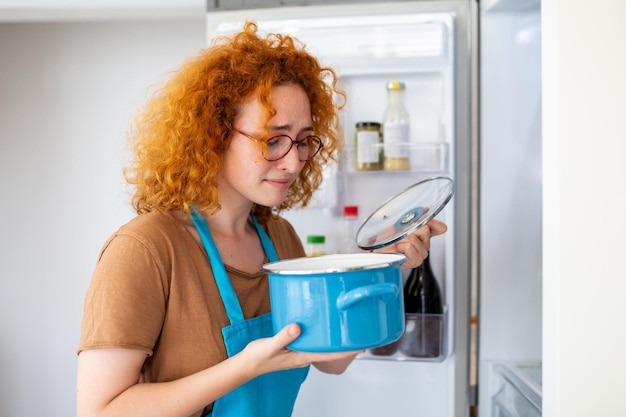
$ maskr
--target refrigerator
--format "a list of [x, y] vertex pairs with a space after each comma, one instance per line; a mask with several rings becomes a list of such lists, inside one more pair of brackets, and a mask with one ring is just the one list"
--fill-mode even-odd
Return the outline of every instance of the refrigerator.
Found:
[[[480, 307], [481, 233], [481, 164], [480, 129], [483, 122], [479, 113], [479, 22], [482, 12], [475, 0], [391, 1], [269, 0], [231, 0], [208, 2], [207, 39], [240, 30], [245, 20], [254, 20], [262, 33], [273, 32], [294, 34], [325, 65], [331, 66], [338, 74], [348, 102], [340, 117], [345, 140], [337, 161], [326, 169], [322, 186], [308, 208], [282, 213], [292, 223], [305, 245], [308, 235], [324, 235], [326, 253], [342, 251], [342, 216], [344, 206], [357, 206], [359, 223], [386, 201], [421, 180], [439, 176], [452, 177], [456, 186], [454, 198], [437, 217], [448, 225], [448, 232], [431, 240], [431, 263], [441, 288], [445, 305], [439, 355], [433, 358], [411, 357], [398, 353], [387, 356], [374, 355], [369, 351], [357, 358], [345, 373], [339, 376], [324, 374], [312, 369], [300, 392], [294, 411], [294, 417], [333, 416], [398, 416], [403, 415], [453, 417], [473, 415], [492, 416], [490, 404], [477, 408], [479, 379], [489, 374], [489, 385], [480, 396], [488, 404], [502, 388], [495, 371], [507, 354], [480, 358]], [[410, 169], [402, 171], [360, 171], [356, 169], [354, 140], [357, 123], [365, 121], [381, 122], [387, 102], [386, 83], [399, 80], [405, 84], [405, 101], [410, 117]], [[495, 193], [489, 195], [497, 201], [500, 187], [507, 184], [507, 178], [499, 178], [500, 184], [490, 184]], [[497, 328], [484, 338], [498, 338], [502, 330]], [[521, 281], [509, 272], [507, 279]], [[496, 280], [500, 271], [491, 271]], [[498, 230], [488, 229], [489, 233], [498, 234]]]

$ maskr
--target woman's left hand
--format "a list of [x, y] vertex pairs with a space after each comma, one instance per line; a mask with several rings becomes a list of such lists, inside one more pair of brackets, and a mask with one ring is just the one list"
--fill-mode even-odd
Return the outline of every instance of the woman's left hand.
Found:
[[447, 225], [440, 221], [433, 219], [425, 225], [420, 228], [414, 233], [395, 243], [386, 247], [374, 251], [376, 252], [387, 253], [403, 253], [407, 258], [406, 262], [401, 266], [404, 268], [414, 268], [420, 265], [428, 255], [430, 248], [430, 241], [431, 237], [443, 234], [447, 231]]

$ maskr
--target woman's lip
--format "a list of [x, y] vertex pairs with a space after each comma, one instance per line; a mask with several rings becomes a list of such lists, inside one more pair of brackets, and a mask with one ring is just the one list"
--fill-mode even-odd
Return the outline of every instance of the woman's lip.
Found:
[[290, 179], [266, 179], [266, 183], [267, 182], [271, 185], [281, 189], [288, 189], [292, 182]]

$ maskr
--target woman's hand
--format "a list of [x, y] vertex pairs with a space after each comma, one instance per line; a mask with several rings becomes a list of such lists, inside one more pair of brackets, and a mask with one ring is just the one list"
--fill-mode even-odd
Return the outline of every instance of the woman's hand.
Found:
[[301, 328], [296, 324], [289, 324], [273, 337], [258, 339], [249, 343], [243, 351], [211, 367], [177, 380], [158, 383], [139, 383], [141, 369], [148, 353], [129, 349], [100, 349], [86, 350], [80, 353], [79, 358], [77, 381], [77, 416], [152, 417], [157, 416], [162, 417], [167, 416], [180, 417], [190, 415], [255, 377], [269, 372], [306, 366], [315, 362], [324, 372], [341, 373], [360, 351], [331, 353], [310, 353], [293, 351], [285, 348], [301, 334]]
[[433, 219], [414, 233], [395, 243], [386, 247], [374, 251], [376, 252], [387, 253], [403, 253], [408, 258], [402, 266], [409, 269], [421, 265], [424, 260], [428, 255], [430, 248], [430, 241], [431, 237], [443, 234], [447, 231], [447, 225], [440, 221]]
[[286, 326], [271, 338], [258, 339], [249, 343], [241, 354], [248, 358], [255, 376], [274, 371], [302, 367], [313, 364], [320, 370], [324, 372], [336, 374], [342, 373], [357, 355], [364, 352], [363, 350], [355, 351], [322, 353], [293, 351], [285, 347], [301, 335], [301, 327], [293, 323]]
[[[322, 372], [337, 374], [342, 373], [357, 355], [364, 350], [343, 352], [321, 353], [292, 351], [286, 347], [301, 335], [301, 328], [296, 324], [290, 324], [279, 331], [275, 336], [256, 340], [248, 344], [244, 350], [239, 354], [248, 364], [251, 373], [250, 378], [269, 372], [301, 367], [313, 364]], [[447, 225], [440, 221], [433, 219], [414, 233], [396, 243], [375, 251], [385, 253], [402, 253], [408, 258], [402, 267], [406, 268], [413, 268], [419, 266], [428, 255], [431, 237], [443, 234], [447, 231]]]

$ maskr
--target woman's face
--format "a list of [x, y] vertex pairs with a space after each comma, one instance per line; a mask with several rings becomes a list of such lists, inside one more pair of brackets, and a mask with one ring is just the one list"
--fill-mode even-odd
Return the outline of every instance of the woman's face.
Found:
[[[236, 131], [224, 158], [222, 171], [218, 179], [218, 186], [221, 205], [229, 201], [234, 203], [249, 204], [250, 202], [269, 207], [278, 205], [286, 198], [288, 189], [295, 180], [306, 162], [299, 160], [297, 146], [294, 145], [284, 157], [275, 161], [268, 161], [264, 159], [261, 146], [253, 140]], [[288, 135], [295, 141], [313, 134], [313, 129], [309, 99], [302, 87], [296, 84], [287, 84], [272, 88], [271, 100], [277, 114], [270, 120], [268, 138], [262, 135], [265, 114], [256, 97], [252, 97], [241, 105], [240, 113], [234, 124], [235, 129], [245, 133], [259, 140], [264, 140], [277, 135]]]

